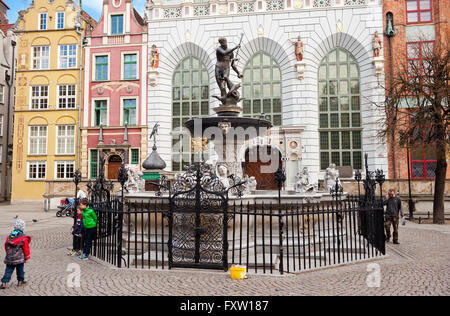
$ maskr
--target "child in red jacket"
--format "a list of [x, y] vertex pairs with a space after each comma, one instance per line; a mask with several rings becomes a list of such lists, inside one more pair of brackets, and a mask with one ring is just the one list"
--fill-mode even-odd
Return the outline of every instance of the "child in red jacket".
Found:
[[15, 269], [17, 274], [18, 286], [26, 284], [25, 278], [24, 265], [30, 258], [30, 252], [29, 245], [31, 238], [23, 233], [25, 226], [25, 222], [19, 219], [14, 223], [14, 231], [7, 237], [5, 245], [6, 257], [4, 261], [6, 268], [5, 273], [1, 281], [0, 289], [5, 289], [7, 284], [10, 282], [13, 273]]

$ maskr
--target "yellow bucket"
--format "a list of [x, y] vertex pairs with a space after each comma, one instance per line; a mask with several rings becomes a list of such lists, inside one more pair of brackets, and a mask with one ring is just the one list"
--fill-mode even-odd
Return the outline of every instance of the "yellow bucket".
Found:
[[234, 267], [230, 268], [231, 279], [237, 280], [241, 280], [246, 279], [246, 267], [236, 266], [238, 267]]

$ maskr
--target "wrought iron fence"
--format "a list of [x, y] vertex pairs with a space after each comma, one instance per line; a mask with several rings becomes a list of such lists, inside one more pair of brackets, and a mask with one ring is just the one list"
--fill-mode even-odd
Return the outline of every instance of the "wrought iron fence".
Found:
[[[225, 270], [234, 265], [246, 266], [249, 272], [258, 273], [288, 273], [352, 262], [376, 257], [385, 254], [385, 244], [383, 207], [360, 208], [360, 198], [348, 197], [340, 201], [327, 204], [294, 204], [278, 205], [273, 203], [257, 205], [234, 203], [230, 206], [226, 214], [227, 224], [225, 228], [226, 232], [223, 249], [222, 244], [212, 243], [206, 238], [200, 241], [200, 256], [208, 257], [207, 252], [215, 248], [220, 252], [224, 249], [224, 258], [215, 258], [224, 263]], [[127, 203], [123, 212], [121, 202], [117, 200], [110, 203], [95, 204], [94, 208], [99, 215], [99, 233], [96, 241], [94, 255], [100, 259], [120, 267], [137, 268], [173, 268], [173, 261], [192, 261], [195, 248], [195, 225], [191, 225], [192, 217], [186, 217], [187, 221], [180, 223], [183, 230], [184, 241], [180, 241], [181, 235], [175, 238], [171, 234], [171, 216], [170, 205], [163, 200], [152, 203]], [[208, 230], [208, 225], [218, 225], [201, 215], [200, 221], [204, 230]], [[178, 240], [173, 244], [174, 239]]]
[[169, 269], [180, 267], [222, 269], [226, 271], [233, 265], [245, 266], [251, 273], [290, 273], [352, 262], [376, 257], [385, 254], [384, 213], [382, 200], [375, 197], [376, 183], [380, 185], [381, 195], [384, 176], [379, 170], [376, 174], [369, 171], [366, 164], [366, 178], [362, 181], [362, 176], [357, 173], [356, 180], [364, 183], [365, 195], [353, 196], [344, 196], [338, 180], [331, 200], [327, 202], [295, 204], [282, 204], [281, 189], [286, 178], [283, 170], [277, 170], [277, 178], [279, 190], [277, 203], [255, 204], [236, 202], [230, 203], [229, 194], [236, 194], [239, 202], [241, 181], [231, 189], [226, 189], [208, 167], [202, 164], [194, 165], [171, 186], [163, 181], [157, 184], [168, 192], [168, 199], [157, 193], [158, 201], [150, 203], [138, 202], [124, 202], [123, 188], [126, 181], [125, 168], [120, 168], [119, 181], [123, 187], [121, 196], [115, 198], [105, 192], [104, 186], [100, 182], [95, 185], [99, 196], [92, 196], [91, 205], [98, 214], [99, 229], [93, 253], [96, 257], [119, 267], [150, 269]]

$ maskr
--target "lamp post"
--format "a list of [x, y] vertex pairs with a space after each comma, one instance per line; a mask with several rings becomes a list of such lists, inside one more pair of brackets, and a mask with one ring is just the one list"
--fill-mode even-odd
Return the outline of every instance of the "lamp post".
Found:
[[409, 216], [410, 220], [414, 218], [414, 204], [412, 198], [411, 179], [411, 172], [410, 153], [410, 144], [408, 144], [407, 149], [407, 154], [408, 174], [408, 178], [409, 198], [408, 202], [409, 210]]
[[75, 190], [74, 207], [75, 211], [74, 214], [74, 218], [76, 218], [76, 209], [78, 205], [79, 202], [77, 197], [78, 193], [78, 186], [81, 181], [81, 173], [79, 169], [78, 169], [74, 172], [74, 176], [73, 181], [75, 185]]
[[355, 175], [355, 179], [358, 183], [358, 200], [360, 200], [361, 193], [360, 190], [360, 183], [362, 180], [362, 174], [360, 170], [359, 170], [357, 171], [356, 171]]
[[376, 176], [375, 178], [377, 183], [379, 184], [380, 188], [380, 201], [383, 201], [383, 191], [382, 187], [386, 179], [384, 174], [383, 170], [376, 170]]
[[[81, 181], [81, 173], [79, 169], [77, 169], [74, 173], [73, 181], [75, 185], [75, 189], [74, 208], [73, 216], [74, 222], [74, 228], [77, 220], [77, 210], [78, 204], [79, 202], [77, 197], [78, 193], [78, 186]], [[75, 247], [75, 235], [73, 235], [73, 250]]]

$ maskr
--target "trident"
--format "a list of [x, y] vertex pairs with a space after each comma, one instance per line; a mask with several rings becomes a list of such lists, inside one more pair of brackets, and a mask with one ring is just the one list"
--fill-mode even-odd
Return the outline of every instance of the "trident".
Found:
[[[235, 58], [233, 60], [233, 64], [238, 60], [239, 52], [240, 52], [240, 48], [237, 49], [239, 50], [237, 50]], [[239, 45], [239, 47], [242, 43], [244, 35], [244, 33], [241, 33], [241, 37]]]

